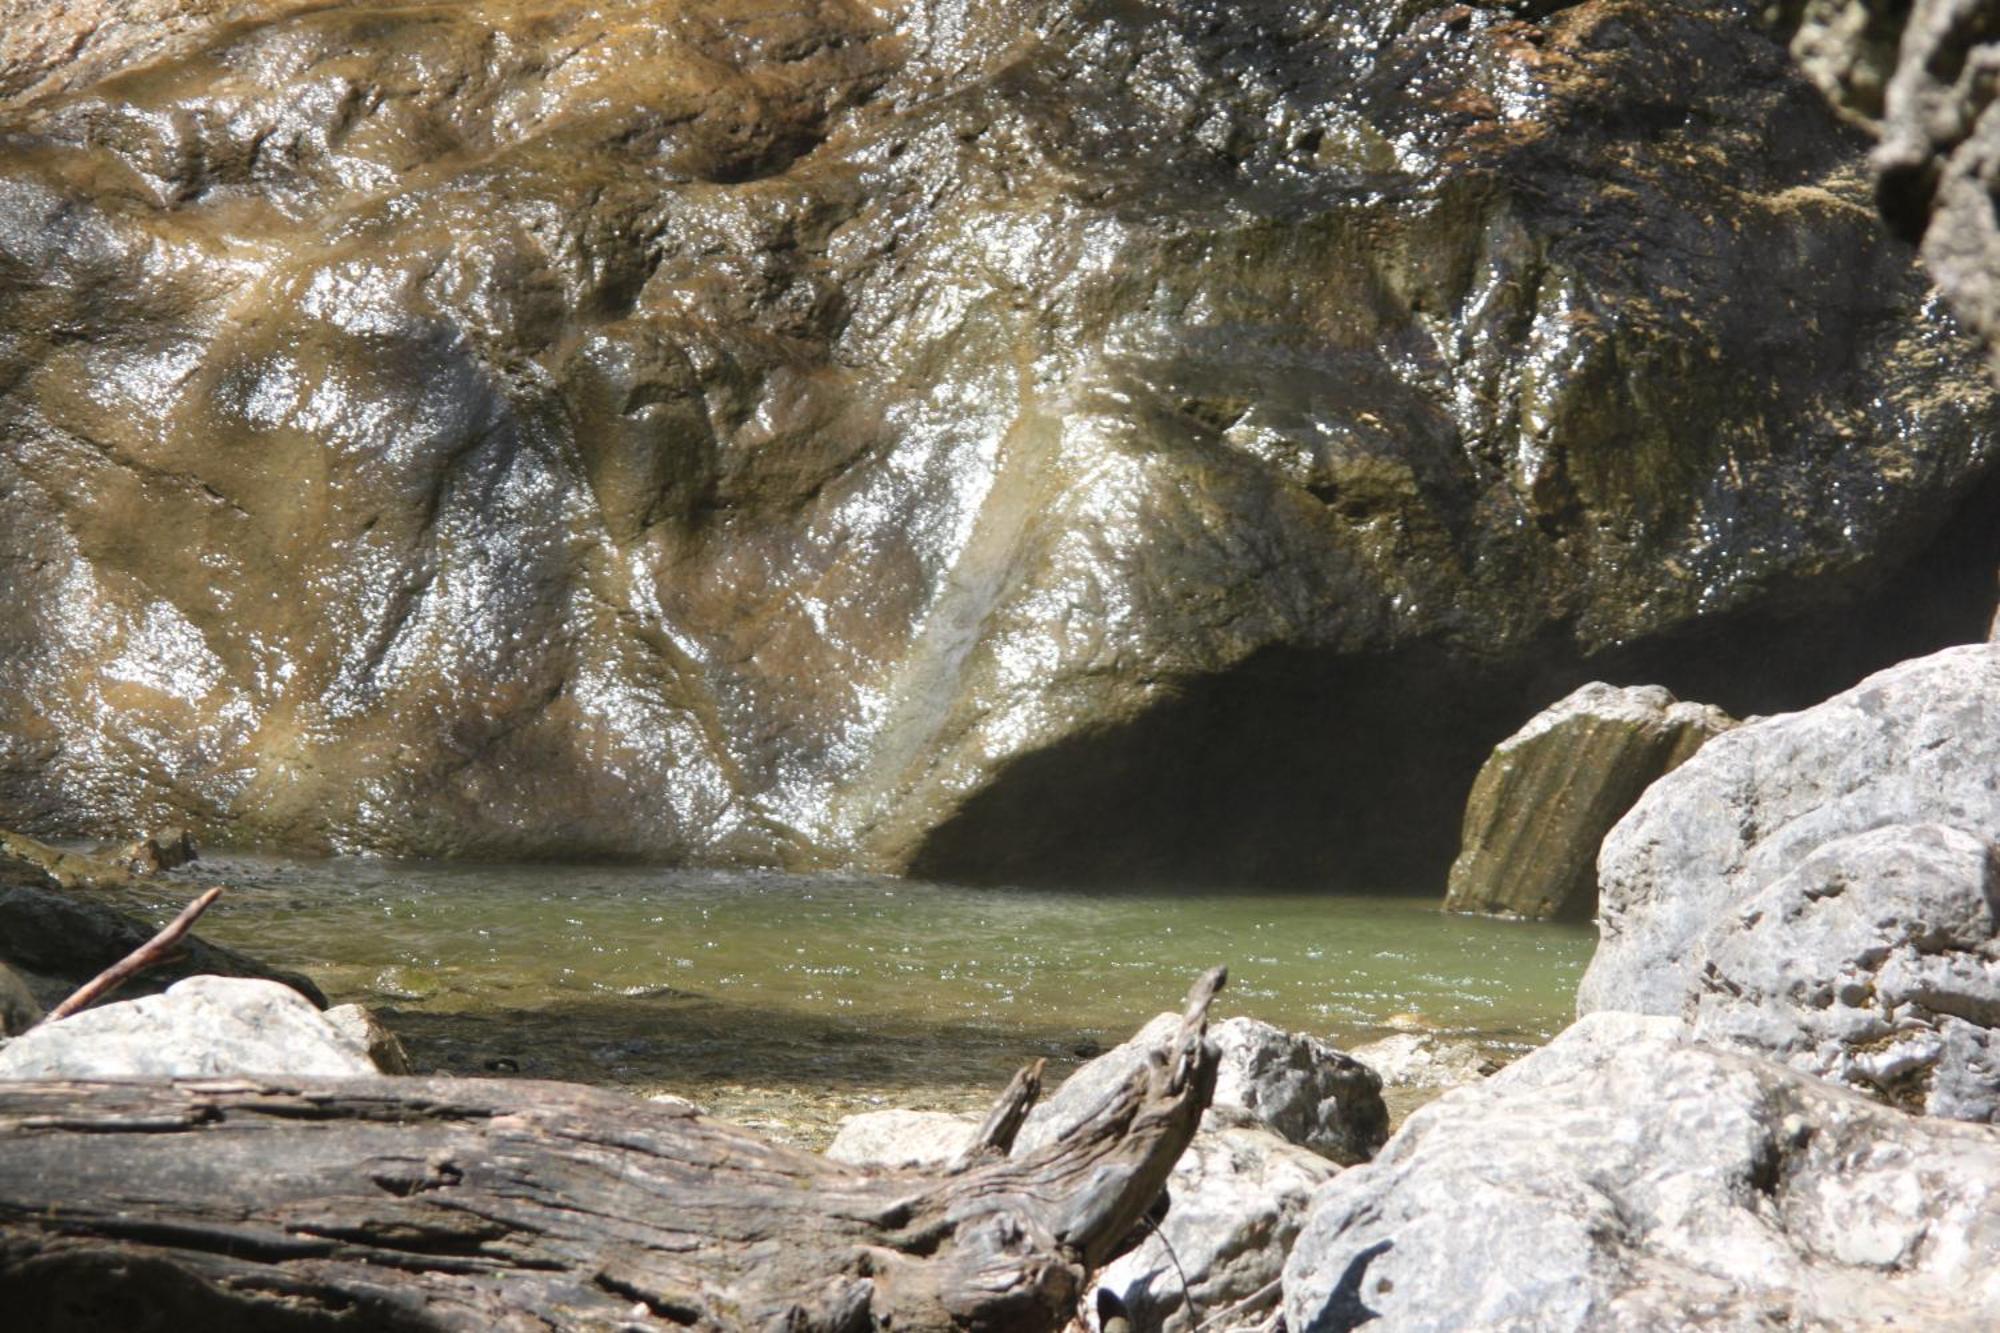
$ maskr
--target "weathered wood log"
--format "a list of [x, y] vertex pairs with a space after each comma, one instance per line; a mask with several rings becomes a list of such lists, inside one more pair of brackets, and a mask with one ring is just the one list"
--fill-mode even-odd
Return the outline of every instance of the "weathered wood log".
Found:
[[939, 1175], [863, 1170], [774, 1144], [685, 1110], [573, 1085], [437, 1078], [0, 1084], [0, 1307], [19, 1327], [55, 1330], [497, 1330], [698, 1328], [844, 1333], [854, 1330], [1053, 1329], [1070, 1317], [1090, 1271], [1114, 1253], [1157, 1198], [1212, 1095], [1215, 1057], [1203, 1041], [1206, 1010], [1223, 977], [1219, 968], [1195, 986], [1181, 1029], [1070, 1135], [1024, 1158], [981, 1160]]

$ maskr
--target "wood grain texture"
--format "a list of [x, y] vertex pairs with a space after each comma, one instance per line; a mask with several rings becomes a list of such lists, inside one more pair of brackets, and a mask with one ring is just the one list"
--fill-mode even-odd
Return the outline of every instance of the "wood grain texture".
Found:
[[1113, 1255], [1157, 1198], [1212, 1094], [1215, 1056], [1201, 1038], [1221, 969], [1196, 984], [1182, 1028], [1069, 1136], [1021, 1159], [987, 1158], [939, 1175], [854, 1169], [677, 1108], [565, 1083], [401, 1078], [210, 1080], [155, 1084], [63, 1082], [0, 1084], [0, 1304], [27, 1327], [70, 1330], [269, 1329], [499, 1330], [700, 1328], [845, 1333], [850, 1330], [1054, 1329], [1070, 1316], [1089, 1271]]

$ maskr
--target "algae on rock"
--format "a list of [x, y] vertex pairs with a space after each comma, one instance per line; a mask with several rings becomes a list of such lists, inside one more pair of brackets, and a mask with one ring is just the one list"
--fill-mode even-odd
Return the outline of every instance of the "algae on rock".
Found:
[[[1991, 462], [1995, 405], [1901, 247], [1876, 233], [1858, 142], [1737, 7], [1603, 0], [1528, 19], [1487, 8], [1380, 2], [1313, 10], [1272, 0], [753, 6], [729, 0], [483, 0], [443, 7], [184, 3], [168, 41], [95, 40], [84, 68], [52, 74], [42, 36], [10, 46], [0, 105], [0, 581], [0, 823], [81, 833], [183, 822], [200, 836], [313, 848], [494, 857], [625, 854], [707, 863], [965, 871], [992, 842], [951, 834], [993, 792], [1018, 834], [1068, 797], [1039, 787], [1033, 759], [1097, 740], [1275, 652], [1335, 663], [1419, 650], [1469, 675], [1656, 641], [1727, 617], [1839, 603], [1911, 557]], [[1217, 846], [1302, 840], [1321, 861], [1347, 852], [1308, 820], [1204, 831]], [[1261, 781], [1324, 783], [1364, 761], [1327, 740], [1319, 770]], [[1022, 874], [1061, 872], [1062, 845]]]
[[1661, 687], [1618, 687], [1592, 682], [1553, 705], [1496, 748], [1475, 781], [1465, 813], [1460, 855], [1453, 866], [1444, 905], [1446, 911], [1501, 913], [1531, 918], [1589, 918], [1597, 905], [1596, 858], [1603, 838], [1652, 782], [1690, 758], [1705, 741], [1736, 724], [1717, 708], [1679, 701]]

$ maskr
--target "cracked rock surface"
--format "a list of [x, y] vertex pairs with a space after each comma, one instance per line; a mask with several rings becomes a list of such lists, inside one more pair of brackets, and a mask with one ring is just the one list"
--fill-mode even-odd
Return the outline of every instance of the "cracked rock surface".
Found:
[[[1691, 760], [1655, 783], [1605, 839], [1599, 860], [1601, 942], [1579, 987], [1578, 1013], [1610, 1008], [1678, 1016], [1698, 985], [1701, 941], [1821, 851], [1855, 835], [1899, 825], [1937, 823], [1984, 841], [2000, 824], [2000, 645], [1975, 643], [1899, 664], [1808, 710], [1749, 722], [1707, 743]], [[1984, 891], [1984, 871], [1957, 873], [1953, 913], [1982, 911], [1972, 899]], [[1893, 917], [1919, 902], [1899, 903], [1894, 890], [1878, 905], [1862, 896], [1854, 910]], [[1792, 960], [1832, 972], [1847, 960], [1843, 940], [1833, 956]], [[1806, 881], [1781, 892], [1794, 895], [1818, 891]], [[1936, 864], [1934, 851], [1917, 863]], [[1780, 930], [1775, 917], [1762, 929]]]
[[1696, 1039], [1754, 1050], [1915, 1112], [1981, 1122], [2000, 1121], [2000, 849], [1984, 837], [1938, 825], [1896, 825], [1831, 842], [1719, 921], [1696, 946], [1696, 978], [1685, 1008]]
[[1345, 1170], [1320, 1189], [1284, 1274], [1287, 1326], [1298, 1329], [1459, 1330], [1473, 1328], [1637, 1330], [1696, 1326], [1735, 1329], [1898, 1327], [1969, 1331], [1991, 1327], [2000, 1314], [2000, 1144], [1989, 1127], [1907, 1115], [1767, 1059], [1686, 1043], [1678, 1019], [1607, 1012], [1586, 1017], [1548, 1047], [1419, 1111], [1371, 1164]]

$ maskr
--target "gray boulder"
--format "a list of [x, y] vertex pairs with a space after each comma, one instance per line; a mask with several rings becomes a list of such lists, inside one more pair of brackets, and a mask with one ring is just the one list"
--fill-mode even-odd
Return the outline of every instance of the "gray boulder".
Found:
[[379, 1070], [362, 1044], [341, 1032], [298, 992], [272, 981], [205, 976], [179, 981], [162, 995], [104, 1005], [57, 1022], [42, 1024], [0, 1050], [0, 1078], [41, 1079], [76, 1078], [195, 1077], [244, 1074], [318, 1076], [373, 1075]]
[[1653, 784], [1604, 840], [1599, 859], [1601, 943], [1579, 988], [1578, 1013], [1610, 1008], [1678, 1015], [1693, 984], [1696, 946], [1713, 925], [1831, 841], [1892, 824], [1938, 823], [1974, 832], [2000, 829], [2000, 646], [1976, 643], [1900, 664], [1809, 710], [1751, 722], [1715, 739], [1687, 763]]
[[21, 1034], [42, 1019], [43, 1008], [25, 981], [4, 963], [0, 963], [0, 1038]]
[[1881, 1326], [1935, 1330], [1991, 1329], [2000, 1323], [2000, 1141], [1989, 1128], [1906, 1115], [1762, 1058], [1685, 1043], [1676, 1020], [1606, 1012], [1582, 1020], [1555, 1042], [1483, 1083], [1455, 1090], [1415, 1115], [1372, 1164], [1343, 1172], [1321, 1188], [1284, 1272], [1285, 1314], [1292, 1330], [1469, 1330], [1842, 1329]]
[[1199, 1131], [1172, 1171], [1168, 1185], [1170, 1206], [1156, 1233], [1105, 1268], [1095, 1285], [1120, 1297], [1137, 1328], [1179, 1333], [1228, 1313], [1215, 1327], [1235, 1327], [1276, 1307], [1278, 1300], [1277, 1282], [1315, 1190], [1340, 1170], [1325, 1159], [1260, 1127], [1235, 1126]]
[[1460, 854], [1452, 867], [1444, 906], [1447, 911], [1497, 913], [1533, 918], [1589, 918], [1597, 905], [1596, 854], [1602, 839], [1649, 785], [1693, 755], [1707, 740], [1737, 724], [1727, 714], [1711, 706], [1680, 702], [1662, 686], [1617, 687], [1599, 682], [1583, 686], [1544, 711], [1496, 748], [1472, 786], [1464, 816]]
[[856, 1114], [843, 1118], [825, 1156], [850, 1165], [906, 1169], [940, 1167], [953, 1161], [972, 1140], [980, 1125], [979, 1117], [952, 1113], [897, 1109]]
[[[1380, 1078], [1361, 1063], [1324, 1042], [1241, 1016], [1210, 1024], [1208, 1040], [1220, 1049], [1216, 1090], [1203, 1124], [1211, 1129], [1233, 1124], [1262, 1125], [1286, 1139], [1341, 1164], [1366, 1160], [1387, 1137], [1388, 1113], [1382, 1100]], [[1180, 1017], [1162, 1013], [1127, 1042], [1075, 1070], [1054, 1094], [1031, 1112], [1015, 1142], [1017, 1156], [1053, 1141], [1081, 1122], [1134, 1071]]]
[[346, 1004], [327, 1009], [322, 1016], [333, 1028], [365, 1051], [375, 1068], [381, 1073], [395, 1075], [411, 1074], [412, 1070], [407, 1053], [397, 1035], [381, 1023], [372, 1011], [358, 1004]]
[[1937, 825], [1898, 825], [1829, 843], [1715, 924], [1701, 942], [1688, 1012], [1696, 1038], [1762, 1052], [1817, 1076], [1833, 1079], [1912, 1111], [1978, 1121], [2000, 1121], [2000, 849], [1982, 837]]

